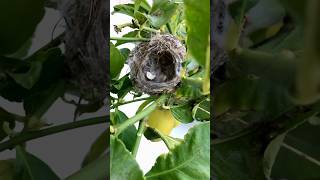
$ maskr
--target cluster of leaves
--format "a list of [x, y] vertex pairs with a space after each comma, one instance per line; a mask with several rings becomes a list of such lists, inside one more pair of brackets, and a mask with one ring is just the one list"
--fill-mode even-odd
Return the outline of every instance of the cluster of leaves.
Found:
[[215, 127], [211, 144], [211, 149], [213, 153], [212, 174], [216, 179], [288, 179], [292, 180], [299, 179], [320, 179], [320, 159], [319, 154], [320, 146], [317, 140], [319, 136], [319, 78], [317, 74], [320, 69], [319, 42], [317, 42], [320, 30], [317, 21], [320, 5], [318, 1], [280, 0], [239, 0], [227, 5], [228, 13], [232, 19], [230, 25], [225, 28], [227, 36], [225, 49], [230, 60], [215, 72], [214, 81], [213, 109], [215, 121]]
[[[42, 117], [58, 98], [62, 97], [72, 89], [73, 93], [79, 90], [68, 87], [64, 75], [64, 55], [59, 47], [62, 42], [62, 35], [52, 41], [31, 55], [28, 55], [28, 51], [32, 43], [32, 38], [38, 25], [42, 19], [45, 13], [45, 5], [43, 0], [26, 1], [10, 0], [3, 0], [0, 4], [0, 96], [10, 102], [23, 104], [25, 115], [21, 116], [7, 111], [4, 107], [0, 107], [0, 152], [9, 149], [15, 149], [16, 153], [16, 159], [0, 160], [0, 179], [6, 180], [13, 179], [30, 179], [34, 180], [53, 179], [61, 179], [45, 163], [35, 156], [26, 151], [26, 141], [36, 138], [78, 127], [106, 122], [107, 116], [51, 127], [44, 121]], [[103, 162], [96, 161], [104, 151], [95, 149], [103, 149], [102, 147], [107, 145], [105, 141], [97, 140], [96, 145], [93, 145], [84, 162], [83, 169], [70, 178], [71, 179], [78, 179], [89, 177], [93, 174], [104, 177], [106, 173], [103, 170], [100, 174], [92, 171], [91, 162], [95, 163], [99, 162], [102, 171], [107, 164], [105, 156]], [[91, 105], [79, 106], [77, 111], [78, 115], [88, 111], [93, 112], [102, 107], [103, 103], [99, 102], [99, 107], [95, 107], [93, 111]], [[24, 127], [20, 132], [16, 132], [15, 126], [18, 123]], [[84, 172], [89, 174], [79, 178], [77, 174]], [[106, 133], [105, 131], [103, 136], [106, 140]]]
[[[209, 162], [210, 164], [210, 126], [209, 122], [210, 116], [210, 74], [209, 40], [210, 26], [210, 1], [206, 0], [200, 3], [193, 0], [176, 1], [166, 0], [154, 0], [151, 7], [146, 0], [136, 0], [132, 3], [126, 4], [120, 4], [113, 7], [115, 13], [127, 14], [129, 23], [114, 26], [117, 33], [125, 27], [131, 27], [132, 31], [120, 37], [110, 37], [110, 65], [112, 77], [111, 86], [111, 112], [110, 117], [111, 121], [110, 150], [111, 154], [110, 159], [110, 176], [112, 180], [119, 179], [209, 179], [210, 175]], [[188, 48], [188, 54], [183, 63], [183, 67], [182, 80], [177, 89], [174, 93], [152, 96], [145, 98], [140, 98], [143, 94], [136, 89], [130, 80], [129, 74], [120, 77], [120, 73], [130, 52], [128, 48], [120, 48], [122, 44], [129, 43], [138, 43], [141, 41], [147, 41], [157, 33], [164, 34], [169, 33], [178, 38]], [[190, 129], [184, 140], [176, 139], [166, 135], [154, 129], [149, 128], [145, 129], [145, 117], [160, 106], [164, 106], [169, 107], [171, 113], [176, 119], [182, 123], [189, 123], [195, 121], [199, 121], [198, 125]], [[143, 131], [145, 136], [149, 139], [159, 138], [164, 141], [171, 153], [159, 157], [151, 170], [144, 175], [135, 160], [136, 151]], [[129, 118], [122, 112], [118, 109], [119, 106], [141, 100], [146, 100], [139, 108], [135, 116]], [[126, 102], [123, 98], [129, 94], [134, 95], [132, 100]], [[134, 124], [140, 121], [139, 130], [135, 128]]]

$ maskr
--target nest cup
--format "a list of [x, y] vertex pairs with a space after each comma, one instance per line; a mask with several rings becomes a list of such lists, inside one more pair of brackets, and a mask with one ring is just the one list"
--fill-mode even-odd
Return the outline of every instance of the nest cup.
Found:
[[180, 73], [181, 69], [181, 64], [186, 54], [186, 50], [182, 43], [176, 38], [172, 35], [168, 34], [162, 35], [157, 35], [151, 38], [150, 42], [143, 42], [137, 45], [130, 54], [128, 59], [128, 63], [130, 68], [130, 77], [134, 84], [137, 89], [145, 93], [150, 94], [158, 94], [171, 92], [175, 91], [176, 87], [181, 79]]

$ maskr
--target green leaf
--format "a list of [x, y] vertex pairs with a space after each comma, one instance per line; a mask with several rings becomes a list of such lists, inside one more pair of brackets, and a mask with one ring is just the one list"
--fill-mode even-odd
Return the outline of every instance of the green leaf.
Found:
[[206, 99], [201, 101], [201, 102], [194, 106], [193, 110], [192, 111], [192, 115], [193, 119], [197, 120], [198, 121], [203, 121], [210, 120], [210, 99], [208, 98]]
[[153, 4], [148, 17], [150, 20], [150, 22], [154, 27], [159, 28], [169, 22], [171, 18], [175, 13], [178, 6], [177, 4], [170, 0], [154, 0]]
[[110, 42], [110, 70], [111, 78], [113, 79], [117, 77], [121, 71], [122, 67], [123, 68], [125, 61], [125, 60], [118, 49]]
[[144, 6], [140, 6], [138, 11], [135, 12], [135, 5], [133, 4], [120, 4], [113, 7], [115, 11], [112, 13], [121, 13], [132, 17], [137, 19], [139, 23], [139, 24], [143, 24], [147, 19], [145, 14], [149, 13], [148, 12], [145, 5]]
[[183, 105], [178, 105], [172, 106], [171, 105], [170, 110], [175, 119], [182, 123], [189, 123], [193, 121], [192, 114], [192, 109], [191, 105], [187, 104], [181, 104]]
[[[292, 180], [305, 179], [316, 179], [320, 178], [320, 172], [318, 171], [320, 167], [320, 151], [319, 138], [320, 133], [319, 129], [320, 125], [314, 126], [308, 122], [305, 123], [292, 131], [286, 136], [285, 140], [285, 144], [282, 146], [274, 166], [272, 170], [272, 177], [277, 178], [284, 178]], [[292, 171], [292, 169], [299, 169], [299, 172], [295, 171]]]
[[187, 43], [189, 52], [197, 61], [200, 65], [205, 66], [206, 58], [206, 53], [209, 45], [210, 21], [210, 1], [208, 0], [204, 0], [200, 3], [196, 0], [186, 0], [184, 1], [185, 7], [185, 13], [187, 25], [187, 34], [188, 32]]
[[139, 167], [139, 166], [129, 151], [126, 149], [124, 144], [118, 139], [113, 136], [111, 136], [111, 147], [110, 154], [111, 152], [110, 163], [111, 161], [110, 172], [111, 172], [110, 177], [111, 180], [120, 180], [129, 179], [138, 180], [142, 180], [144, 179], [143, 174]]
[[179, 145], [174, 148], [169, 154], [162, 155], [157, 159], [156, 163], [152, 168], [146, 175], [146, 179], [166, 179], [170, 180], [177, 179], [192, 180], [197, 179], [202, 180], [206, 180], [210, 179], [210, 123], [208, 122], [197, 125], [189, 130], [188, 134], [185, 136], [185, 140]]
[[[119, 139], [121, 139], [126, 146], [126, 147], [130, 152], [133, 148], [135, 143], [137, 136], [136, 138], [137, 131], [135, 127], [136, 126], [132, 126], [134, 125], [130, 126], [123, 132], [119, 135]], [[127, 120], [128, 118], [123, 112], [116, 109], [116, 111], [115, 112], [111, 112], [110, 116], [111, 124], [114, 125], [120, 124]]]
[[122, 78], [118, 80], [113, 83], [111, 88], [111, 92], [117, 94], [118, 96], [118, 98], [122, 98], [125, 97], [125, 96], [129, 91], [133, 89], [133, 85], [129, 77], [129, 74], [126, 75], [122, 77]]
[[275, 159], [284, 135], [289, 131], [298, 127], [305, 122], [311, 117], [317, 114], [318, 109], [314, 109], [307, 111], [301, 111], [297, 112], [293, 110], [294, 114], [288, 118], [287, 114], [281, 113], [283, 115], [271, 121], [251, 126], [232, 135], [221, 139], [217, 138], [212, 140], [213, 154], [216, 160], [214, 165], [212, 166], [213, 174], [217, 179], [240, 179], [238, 180], [256, 179], [263, 180], [269, 178], [264, 175], [269, 175], [273, 162], [275, 166], [278, 162], [274, 163], [274, 159]]
[[43, 179], [50, 180], [59, 180], [60, 178], [53, 172], [51, 168], [42, 161], [33, 155], [27, 152], [19, 146], [17, 146], [16, 149], [16, 155], [15, 172], [13, 180], [45, 180]]
[[2, 0], [0, 3], [0, 22], [1, 26], [0, 31], [0, 54], [8, 54], [13, 53], [19, 49], [23, 44], [27, 42], [33, 34], [38, 24], [41, 20], [44, 14], [44, 0], [35, 0], [31, 1], [25, 0]]
[[282, 144], [284, 139], [286, 135], [286, 133], [285, 133], [278, 136], [270, 142], [266, 149], [264, 153], [263, 160], [263, 164], [264, 172], [265, 176], [269, 179], [271, 176], [272, 167], [273, 167], [275, 161]]
[[82, 163], [82, 167], [83, 167], [94, 161], [100, 157], [106, 150], [109, 145], [109, 129], [107, 130], [105, 130], [94, 142], [91, 146], [91, 147], [89, 151], [86, 155]]
[[[133, 30], [135, 31], [132, 31], [122, 36], [123, 37], [136, 37], [137, 36], [139, 31], [137, 30]], [[118, 46], [129, 42], [130, 41], [122, 40], [118, 40], [115, 45], [116, 46]]]
[[70, 176], [65, 179], [68, 180], [86, 180], [90, 179], [95, 180], [103, 180], [108, 179], [109, 175], [109, 159], [108, 155], [104, 155], [89, 164]]
[[263, 147], [259, 143], [259, 136], [253, 128], [252, 130], [244, 131], [226, 139], [219, 140], [219, 139], [213, 141], [212, 147], [213, 151], [213, 156], [215, 159], [215, 163], [212, 164], [212, 175], [218, 179], [226, 179], [249, 180], [247, 179], [263, 180], [265, 179], [262, 162], [261, 152], [263, 152]]
[[120, 51], [125, 60], [127, 60], [130, 53], [130, 49], [126, 48], [122, 48], [121, 50], [120, 48]]
[[271, 115], [278, 114], [289, 108], [293, 105], [290, 97], [287, 90], [281, 86], [273, 83], [269, 81], [261, 79], [249, 78], [243, 78], [227, 82], [216, 88], [214, 94], [215, 99], [213, 103], [214, 115], [218, 116], [226, 112], [231, 109], [234, 110], [252, 110], [265, 112]]
[[3, 180], [12, 180], [14, 173], [14, 164], [15, 160], [13, 159], [9, 159], [7, 160], [0, 160], [0, 179]]
[[37, 118], [41, 118], [42, 116], [60, 96], [62, 96], [64, 93], [65, 88], [64, 87], [65, 85], [63, 81], [57, 83], [51, 84], [51, 87], [42, 91], [35, 92], [25, 99], [23, 106], [27, 116], [31, 116]]
[[202, 80], [201, 82], [197, 82], [193, 83], [188, 80], [184, 79], [182, 79], [181, 86], [177, 89], [176, 93], [179, 98], [180, 96], [188, 100], [193, 100], [198, 98], [202, 96]]
[[17, 83], [22, 86], [22, 87], [27, 89], [31, 89], [33, 86], [38, 80], [39, 79], [42, 68], [42, 66], [41, 62], [32, 62], [31, 65], [30, 69], [25, 73], [9, 73], [9, 74], [16, 82]]
[[[52, 84], [56, 83], [62, 79], [63, 75], [63, 64], [64, 64], [60, 49], [58, 48], [53, 48], [48, 50], [38, 52], [30, 57], [23, 61], [10, 58], [2, 59], [0, 57], [0, 70], [2, 66], [8, 73], [14, 72], [19, 73], [19, 75], [23, 75], [21, 72], [29, 71], [27, 70], [30, 69], [30, 64], [35, 62], [40, 63], [41, 61], [41, 72], [36, 83], [31, 86], [33, 87], [29, 90], [24, 88], [9, 76], [7, 76], [4, 80], [0, 79], [0, 95], [2, 96], [10, 101], [15, 101], [20, 102], [32, 94], [37, 93], [40, 91], [44, 91], [52, 86]], [[24, 76], [25, 79], [34, 78], [29, 76]], [[21, 80], [23, 84], [24, 83], [22, 78]]]

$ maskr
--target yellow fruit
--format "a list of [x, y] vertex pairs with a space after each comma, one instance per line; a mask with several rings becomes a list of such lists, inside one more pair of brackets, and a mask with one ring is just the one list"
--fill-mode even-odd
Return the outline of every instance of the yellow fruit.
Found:
[[161, 133], [165, 135], [169, 135], [171, 133], [172, 129], [179, 125], [179, 123], [173, 116], [170, 111], [171, 110], [161, 109], [156, 109], [148, 116], [147, 121], [147, 125], [152, 128], [154, 128], [161, 132]]

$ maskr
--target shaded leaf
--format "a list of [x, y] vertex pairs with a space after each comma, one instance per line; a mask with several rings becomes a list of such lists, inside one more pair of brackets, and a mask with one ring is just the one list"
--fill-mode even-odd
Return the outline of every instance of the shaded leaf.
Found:
[[15, 160], [13, 159], [9, 159], [7, 160], [0, 160], [0, 179], [3, 180], [12, 180], [14, 173], [14, 164]]
[[35, 0], [31, 1], [25, 0], [2, 0], [0, 3], [0, 22], [1, 26], [0, 31], [0, 54], [6, 54], [13, 53], [19, 49], [33, 34], [38, 24], [41, 20], [44, 14], [44, 0]]
[[51, 168], [42, 161], [33, 155], [27, 152], [19, 146], [17, 146], [16, 149], [16, 155], [15, 172], [13, 180], [44, 180], [42, 179], [51, 180], [59, 180], [60, 178], [53, 172]]
[[57, 99], [58, 98], [64, 94], [64, 89], [65, 91], [64, 85], [65, 85], [63, 81], [51, 85], [51, 87], [42, 91], [35, 92], [25, 99], [23, 106], [27, 116], [32, 116], [36, 118], [41, 118], [42, 116], [51, 106]]
[[292, 106], [291, 100], [286, 89], [280, 86], [276, 85], [271, 82], [261, 79], [249, 78], [245, 78], [227, 82], [215, 89], [214, 95], [215, 99], [213, 103], [214, 111], [214, 115], [218, 116], [224, 113], [230, 109], [237, 110], [251, 110], [268, 112], [271, 115], [277, 114], [286, 110]]
[[90, 179], [95, 180], [104, 180], [108, 179], [109, 175], [109, 159], [108, 155], [104, 155], [84, 167], [75, 173], [65, 179], [68, 180], [86, 180]]
[[115, 180], [133, 179], [136, 180], [143, 180], [143, 174], [139, 167], [139, 166], [129, 151], [126, 149], [124, 144], [118, 139], [113, 136], [111, 136], [111, 144], [110, 142], [111, 147], [110, 154], [111, 154], [110, 159], [111, 164], [110, 165], [110, 170], [111, 174], [110, 175], [110, 179]]
[[109, 137], [109, 129], [107, 130], [105, 130], [94, 142], [91, 146], [91, 147], [89, 151], [86, 155], [86, 156], [82, 163], [82, 167], [83, 167], [94, 161], [100, 157], [106, 150], [109, 145], [110, 142]]

